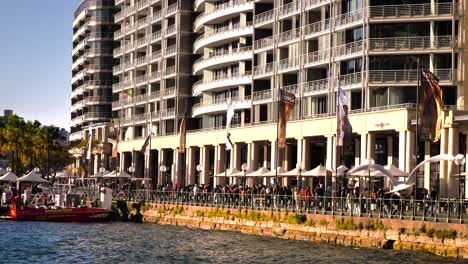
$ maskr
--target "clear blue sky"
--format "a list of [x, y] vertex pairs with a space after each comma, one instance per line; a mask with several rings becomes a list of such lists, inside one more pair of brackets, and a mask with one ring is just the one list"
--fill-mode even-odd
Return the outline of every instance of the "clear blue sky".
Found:
[[81, 1], [77, 0], [2, 0], [0, 10], [0, 115], [3, 115], [3, 109], [12, 109], [16, 113], [28, 120], [38, 120], [44, 124], [52, 124], [69, 129], [70, 110], [70, 97], [72, 30], [73, 14], [75, 9]]

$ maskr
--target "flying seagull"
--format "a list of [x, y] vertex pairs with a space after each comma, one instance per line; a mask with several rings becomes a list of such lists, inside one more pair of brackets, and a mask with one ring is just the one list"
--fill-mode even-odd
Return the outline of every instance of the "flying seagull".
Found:
[[424, 166], [424, 164], [442, 161], [452, 161], [456, 159], [460, 160], [464, 158], [463, 155], [459, 154], [455, 157], [450, 154], [440, 154], [423, 161], [416, 166], [412, 171], [406, 181], [401, 181], [392, 175], [390, 171], [387, 170], [382, 166], [378, 164], [366, 164], [358, 166], [350, 170], [347, 174], [351, 174], [363, 170], [368, 170], [379, 171], [389, 178], [394, 188], [388, 193], [394, 193], [400, 196], [405, 197], [409, 197], [412, 192], [416, 174], [420, 167]]

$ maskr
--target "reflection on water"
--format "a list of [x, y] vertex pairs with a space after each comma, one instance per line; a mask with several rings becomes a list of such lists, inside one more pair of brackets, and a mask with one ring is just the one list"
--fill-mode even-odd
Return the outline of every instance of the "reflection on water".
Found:
[[420, 252], [356, 249], [297, 241], [289, 241], [267, 237], [251, 236], [237, 233], [199, 230], [178, 227], [149, 224], [114, 223], [92, 224], [63, 223], [21, 222], [2, 221], [0, 225], [0, 235], [2, 243], [0, 247], [0, 263], [160, 263], [397, 263], [401, 261], [408, 263], [441, 263], [462, 262], [451, 259], [447, 259]]

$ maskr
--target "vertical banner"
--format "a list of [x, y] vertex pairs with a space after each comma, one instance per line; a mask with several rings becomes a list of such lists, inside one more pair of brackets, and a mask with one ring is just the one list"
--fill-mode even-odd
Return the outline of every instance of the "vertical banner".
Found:
[[146, 156], [149, 156], [151, 146], [150, 142], [152, 133], [152, 128], [150, 124], [149, 132], [141, 149], [140, 152]]
[[179, 129], [180, 134], [179, 145], [179, 153], [185, 153], [186, 143], [186, 118], [184, 117], [181, 122], [180, 127], [180, 131]]
[[87, 148], [86, 159], [89, 160], [91, 159], [92, 149], [92, 138], [93, 140], [92, 134], [92, 130], [90, 127], [89, 132], [89, 136], [87, 144]]
[[348, 110], [349, 110], [344, 92], [338, 85], [337, 98], [337, 111], [336, 115], [337, 117], [337, 140], [338, 138], [337, 146], [349, 145], [352, 144], [353, 137], [352, 133], [352, 127], [349, 120], [348, 115]]
[[427, 133], [429, 138], [434, 142], [437, 142], [440, 138], [441, 131], [442, 127], [442, 117], [441, 115], [443, 107], [443, 94], [441, 89], [438, 83], [439, 79], [435, 74], [424, 68], [422, 68], [421, 73], [421, 80], [420, 103], [418, 111], [420, 112], [421, 122], [420, 126], [423, 133]]
[[293, 111], [293, 110], [295, 103], [295, 95], [291, 93], [281, 90], [279, 90], [280, 94], [278, 111], [278, 147], [280, 148], [284, 148], [286, 144], [286, 126], [289, 119]]
[[230, 126], [232, 119], [234, 115], [234, 107], [232, 103], [232, 102], [229, 101], [228, 104], [227, 112], [226, 125], [226, 150], [231, 150], [233, 145], [232, 142], [230, 138], [231, 135], [229, 129], [230, 131]]

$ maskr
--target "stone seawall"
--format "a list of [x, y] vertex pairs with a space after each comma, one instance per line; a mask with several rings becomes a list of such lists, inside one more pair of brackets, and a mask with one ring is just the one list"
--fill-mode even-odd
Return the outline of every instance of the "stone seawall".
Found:
[[414, 221], [395, 219], [378, 219], [363, 217], [355, 217], [308, 214], [298, 214], [287, 212], [242, 210], [235, 208], [221, 208], [151, 204], [142, 209], [144, 222], [168, 225], [175, 225], [210, 230], [233, 231], [248, 234], [268, 236], [286, 239], [300, 240], [354, 247], [373, 248], [382, 248], [398, 250], [423, 250], [437, 255], [458, 258], [468, 258], [468, 224], [444, 223]]

